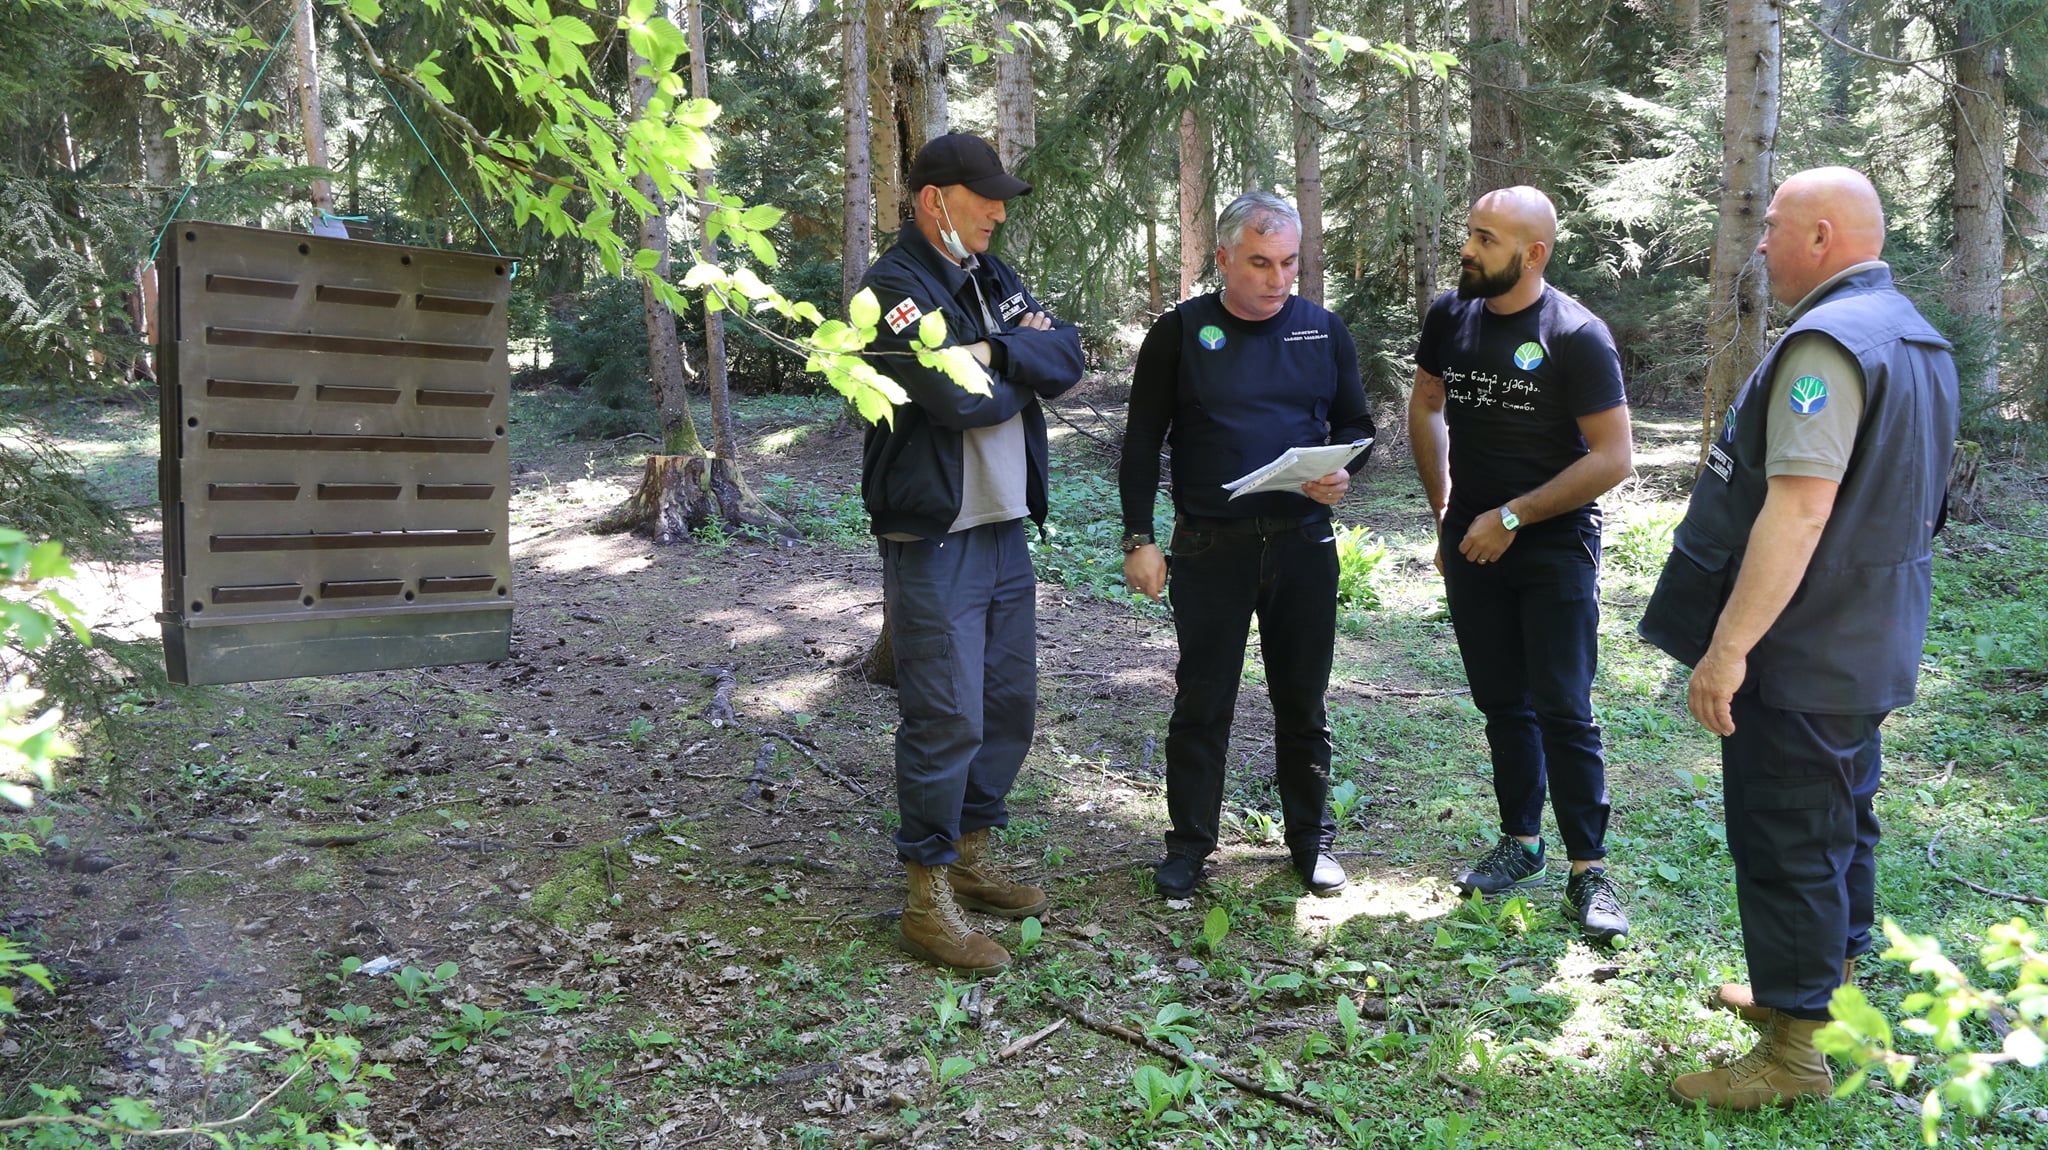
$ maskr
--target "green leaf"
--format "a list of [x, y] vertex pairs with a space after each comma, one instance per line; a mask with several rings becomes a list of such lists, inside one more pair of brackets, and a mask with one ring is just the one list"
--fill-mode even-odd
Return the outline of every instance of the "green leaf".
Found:
[[880, 316], [880, 307], [872, 289], [864, 287], [849, 301], [848, 311], [849, 319], [853, 326], [860, 329], [873, 329], [878, 323]]
[[1213, 952], [1229, 933], [1231, 924], [1228, 912], [1221, 905], [1210, 908], [1205, 917], [1201, 938], [1205, 948]]
[[636, 271], [647, 273], [653, 272], [661, 262], [662, 253], [653, 249], [641, 248], [634, 253], [633, 264]]
[[349, 5], [351, 12], [360, 23], [373, 24], [381, 20], [382, 8], [379, 0], [349, 0]]
[[784, 210], [768, 205], [757, 205], [747, 208], [741, 215], [740, 220], [741, 226], [759, 231], [764, 231], [778, 224], [786, 215]]
[[955, 1054], [945, 1059], [939, 1070], [939, 1080], [941, 1084], [949, 1082], [975, 1069], [977, 1065], [973, 1059]]
[[[925, 348], [937, 349], [943, 345], [947, 337], [947, 326], [943, 315], [940, 311], [934, 310], [922, 316], [919, 322], [917, 342]], [[954, 369], [947, 369], [950, 375]], [[973, 362], [971, 354], [968, 359]]]

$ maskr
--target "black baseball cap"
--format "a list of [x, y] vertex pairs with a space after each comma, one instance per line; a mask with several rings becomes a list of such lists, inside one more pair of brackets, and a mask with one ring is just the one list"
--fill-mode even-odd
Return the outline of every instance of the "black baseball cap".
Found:
[[1032, 192], [1032, 185], [1007, 173], [993, 147], [980, 137], [965, 133], [949, 133], [930, 140], [916, 154], [910, 171], [910, 189], [914, 194], [926, 186], [963, 185], [988, 199], [1003, 200]]

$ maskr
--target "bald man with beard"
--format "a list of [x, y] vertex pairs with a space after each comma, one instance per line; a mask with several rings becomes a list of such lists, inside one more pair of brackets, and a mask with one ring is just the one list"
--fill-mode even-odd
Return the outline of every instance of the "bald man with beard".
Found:
[[1590, 691], [1596, 665], [1601, 514], [1595, 500], [1631, 472], [1631, 428], [1619, 357], [1606, 325], [1579, 302], [1545, 282], [1545, 268], [1556, 243], [1556, 213], [1548, 197], [1532, 187], [1511, 187], [1483, 195], [1471, 210], [1458, 288], [1436, 299], [1423, 322], [1408, 418], [1416, 463], [1440, 532], [1436, 560], [1474, 702], [1484, 717], [1501, 828], [1495, 847], [1456, 879], [1464, 894], [1499, 895], [1538, 885], [1548, 878], [1541, 822], [1547, 788], [1570, 865], [1564, 907], [1590, 938], [1604, 945], [1626, 934], [1630, 925], [1604, 865], [1609, 807], [1600, 730], [1593, 719]]
[[1878, 194], [1861, 172], [1829, 166], [1785, 180], [1768, 209], [1761, 244], [1773, 297], [1791, 308], [1789, 327], [1732, 402], [1640, 627], [1641, 635], [1692, 668], [1687, 700], [1694, 718], [1722, 739], [1727, 840], [1733, 860], [1750, 984], [1725, 984], [1712, 995], [1713, 1005], [1739, 1013], [1762, 1035], [1750, 1053], [1722, 1068], [1678, 1076], [1670, 1092], [1679, 1103], [1742, 1111], [1832, 1094], [1832, 1073], [1811, 1039], [1827, 1023], [1829, 998], [1872, 944], [1881, 723], [1914, 696], [1931, 595], [1931, 539], [1940, 526], [1958, 417], [1958, 383], [1949, 345], [1896, 289], [1882, 255], [1885, 225]]

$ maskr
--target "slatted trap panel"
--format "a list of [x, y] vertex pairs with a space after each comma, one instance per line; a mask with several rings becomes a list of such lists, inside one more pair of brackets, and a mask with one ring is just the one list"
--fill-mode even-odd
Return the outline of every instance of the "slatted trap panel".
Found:
[[161, 493], [165, 511], [164, 634], [169, 674], [175, 682], [198, 685], [500, 659], [509, 653], [510, 621], [507, 306], [510, 268], [501, 258], [203, 223], [177, 224], [159, 266], [165, 308], [159, 366], [162, 395]]

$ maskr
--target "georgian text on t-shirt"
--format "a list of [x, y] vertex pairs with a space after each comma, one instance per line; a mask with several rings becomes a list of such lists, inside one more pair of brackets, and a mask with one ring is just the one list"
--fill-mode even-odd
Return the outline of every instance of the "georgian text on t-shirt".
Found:
[[1469, 372], [1446, 365], [1444, 376], [1447, 398], [1452, 402], [1482, 408], [1497, 405], [1504, 410], [1533, 413], [1536, 409], [1533, 398], [1537, 390], [1535, 380], [1527, 378], [1503, 380], [1491, 372]]

